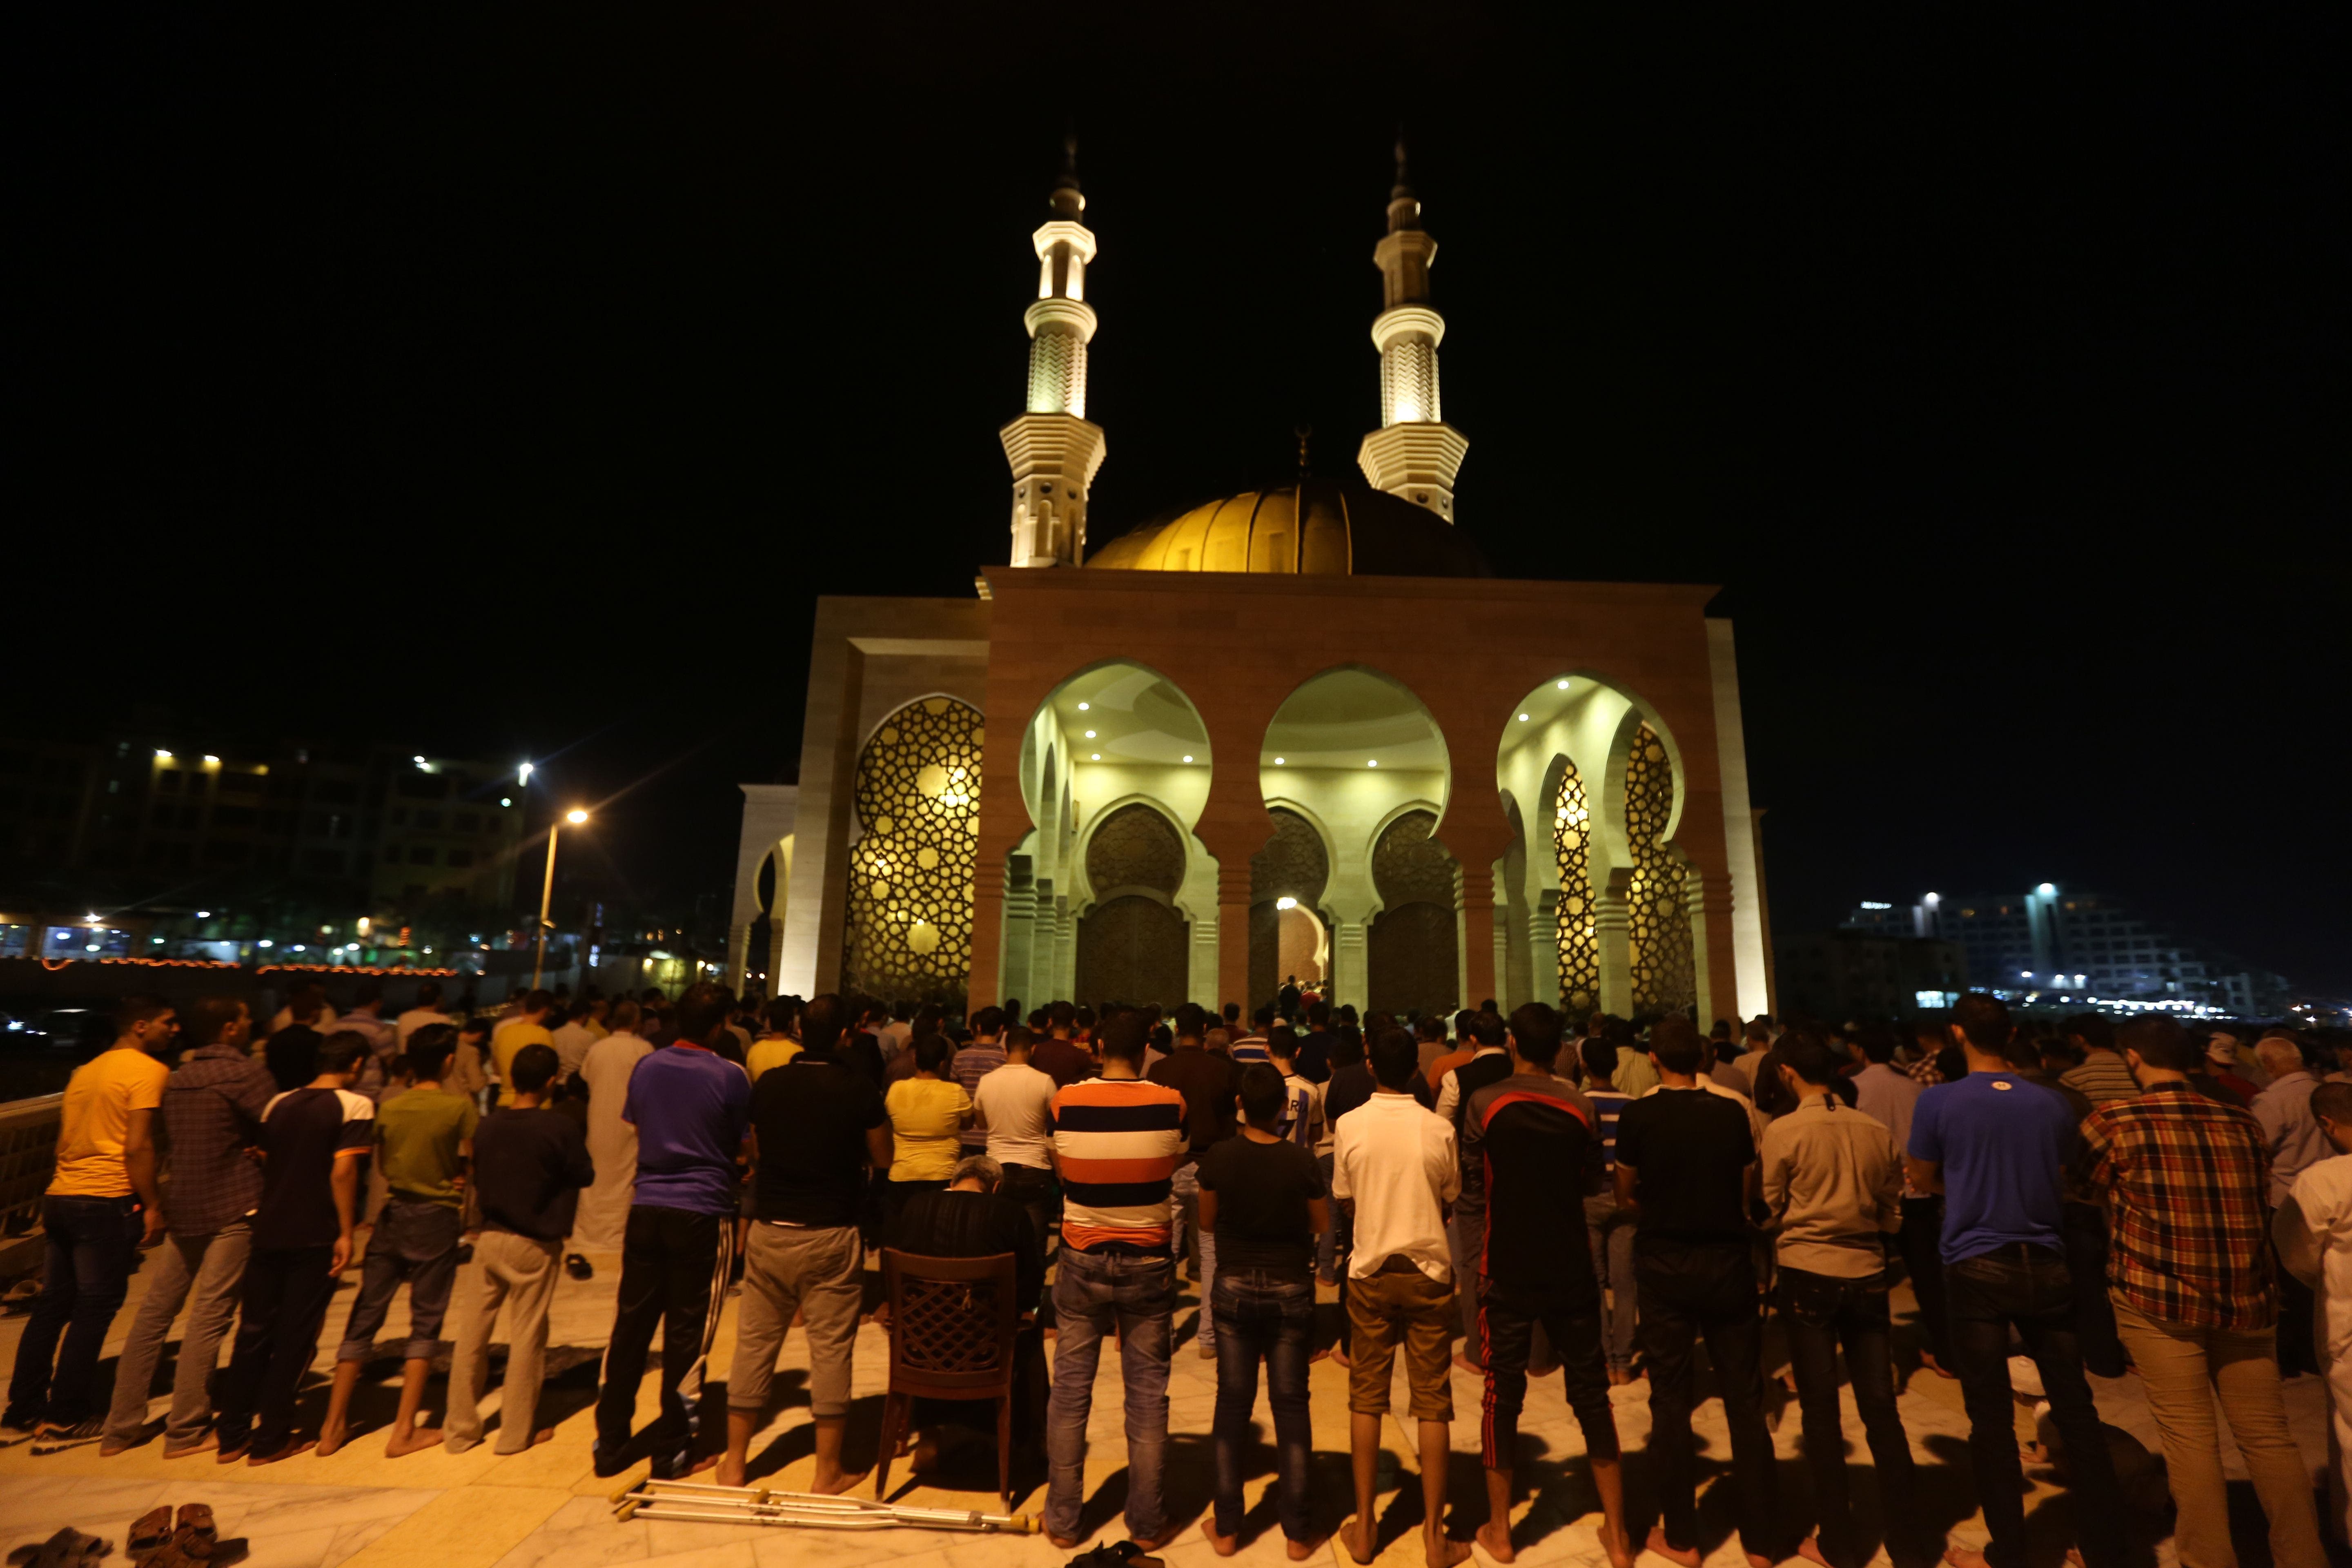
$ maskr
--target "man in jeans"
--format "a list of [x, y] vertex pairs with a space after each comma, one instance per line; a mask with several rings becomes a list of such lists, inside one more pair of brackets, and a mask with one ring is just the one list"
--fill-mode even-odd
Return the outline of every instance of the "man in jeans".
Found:
[[1462, 1192], [1455, 1131], [1449, 1121], [1423, 1109], [1408, 1089], [1418, 1066], [1418, 1047], [1401, 1031], [1391, 1031], [1374, 1043], [1370, 1056], [1377, 1089], [1337, 1123], [1332, 1196], [1355, 1205], [1354, 1239], [1346, 1303], [1350, 1330], [1349, 1396], [1355, 1514], [1343, 1529], [1342, 1541], [1354, 1562], [1370, 1564], [1375, 1554], [1375, 1498], [1382, 1423], [1391, 1411], [1394, 1364], [1400, 1348], [1404, 1354], [1418, 1447], [1423, 1505], [1423, 1544], [1427, 1568], [1447, 1568], [1470, 1557], [1469, 1544], [1449, 1539], [1444, 1529], [1453, 1403], [1448, 1362], [1457, 1284], [1443, 1215]]
[[1748, 1116], [1738, 1101], [1705, 1085], [1706, 1046], [1689, 1019], [1672, 1014], [1653, 1026], [1649, 1052], [1660, 1086], [1624, 1107], [1618, 1122], [1614, 1184], [1618, 1205], [1635, 1212], [1639, 1339], [1651, 1380], [1651, 1448], [1656, 1461], [1663, 1515], [1645, 1545], [1685, 1568], [1699, 1568], [1693, 1428], [1694, 1352], [1702, 1334], [1714, 1369], [1731, 1442], [1739, 1532], [1749, 1564], [1762, 1568], [1786, 1555], [1775, 1515], [1772, 1443], [1763, 1412], [1755, 1268], [1746, 1210], [1758, 1149]]
[[75, 1071], [65, 1093], [53, 1175], [41, 1205], [47, 1254], [41, 1289], [19, 1342], [5, 1412], [0, 1415], [0, 1445], [33, 1439], [37, 1453], [100, 1440], [107, 1422], [92, 1408], [97, 1364], [111, 1320], [124, 1300], [137, 1249], [162, 1237], [165, 1219], [158, 1202], [153, 1121], [170, 1072], [157, 1057], [169, 1049], [179, 1028], [175, 1012], [160, 999], [137, 995], [120, 1005], [114, 1045]]
[[480, 1220], [468, 1281], [469, 1309], [461, 1312], [449, 1383], [446, 1444], [454, 1454], [478, 1445], [485, 1432], [478, 1407], [488, 1369], [490, 1332], [501, 1304], [507, 1309], [509, 1353], [502, 1395], [499, 1454], [510, 1455], [552, 1438], [553, 1430], [534, 1425], [543, 1373], [549, 1306], [559, 1277], [562, 1242], [573, 1228], [579, 1192], [594, 1182], [593, 1168], [577, 1121], [545, 1106], [561, 1062], [552, 1047], [530, 1045], [518, 1051], [510, 1064], [508, 1103], [481, 1121], [474, 1135], [474, 1193]]
[[[1437, 1089], [1435, 1113], [1449, 1123], [1458, 1142], [1463, 1130], [1463, 1109], [1475, 1090], [1511, 1075], [1511, 1060], [1506, 1050], [1507, 1026], [1500, 1016], [1489, 1010], [1470, 1016], [1465, 1042], [1473, 1050], [1468, 1059], [1446, 1071]], [[1464, 1281], [1475, 1280], [1484, 1220], [1480, 1196], [1466, 1187], [1452, 1215], [1449, 1232], [1454, 1277]], [[1475, 1289], [1458, 1291], [1462, 1349], [1454, 1364], [1474, 1374], [1481, 1373], [1479, 1329]]]
[[1560, 1244], [1561, 1201], [1594, 1192], [1601, 1180], [1602, 1154], [1592, 1102], [1553, 1071], [1562, 1046], [1560, 1019], [1550, 1006], [1532, 1002], [1515, 1010], [1508, 1024], [1514, 1074], [1473, 1094], [1465, 1110], [1461, 1151], [1465, 1172], [1482, 1171], [1486, 1217], [1478, 1289], [1486, 1385], [1482, 1461], [1486, 1472], [1489, 1513], [1476, 1538], [1497, 1562], [1516, 1560], [1510, 1531], [1517, 1436], [1535, 1329], [1540, 1324], [1559, 1358], [1567, 1401], [1578, 1418], [1604, 1519], [1599, 1537], [1614, 1565], [1631, 1568], [1634, 1553], [1624, 1517], [1622, 1465], [1610, 1399], [1601, 1319], [1601, 1288], [1589, 1249]]
[[653, 1476], [678, 1479], [717, 1462], [717, 1456], [695, 1457], [696, 1426], [688, 1403], [698, 1391], [731, 1272], [740, 1202], [738, 1163], [749, 1121], [751, 1082], [739, 1066], [714, 1053], [733, 1005], [724, 988], [707, 981], [689, 988], [677, 1005], [676, 1040], [637, 1062], [630, 1079], [623, 1118], [638, 1131], [638, 1168], [625, 1233], [615, 1319], [603, 1367], [593, 1459], [596, 1475], [608, 1478], [626, 1468], [635, 1405], [653, 1333], [658, 1325], [663, 1335], [660, 1411], [651, 1431]]
[[336, 1453], [348, 1435], [348, 1407], [396, 1291], [404, 1280], [409, 1286], [409, 1334], [404, 1349], [402, 1394], [384, 1455], [394, 1458], [439, 1443], [442, 1434], [415, 1425], [433, 1360], [447, 1347], [439, 1335], [458, 1268], [463, 1185], [478, 1114], [471, 1100], [442, 1088], [457, 1042], [454, 1026], [425, 1026], [411, 1037], [406, 1056], [415, 1080], [406, 1090], [380, 1103], [374, 1121], [379, 1166], [389, 1194], [371, 1235], [360, 1287], [348, 1315], [328, 1408], [317, 1446], [320, 1458]]
[[756, 1217], [750, 1227], [734, 1361], [729, 1384], [728, 1449], [718, 1478], [722, 1485], [743, 1485], [750, 1444], [765, 1422], [775, 1362], [797, 1311], [807, 1331], [816, 1464], [812, 1490], [830, 1494], [845, 1491], [863, 1475], [844, 1469], [842, 1456], [851, 1384], [851, 1362], [863, 1297], [865, 1251], [857, 1222], [869, 1169], [887, 1171], [895, 1144], [882, 1094], [865, 1075], [837, 1059], [836, 1047], [848, 1022], [848, 1006], [838, 994], [813, 998], [803, 1012], [802, 1054], [762, 1076], [751, 1098]]
[[1304, 1561], [1318, 1543], [1308, 1515], [1308, 1468], [1311, 1447], [1307, 1377], [1314, 1323], [1313, 1241], [1328, 1219], [1328, 1192], [1311, 1154], [1276, 1131], [1286, 1097], [1276, 1069], [1255, 1063], [1242, 1073], [1236, 1098], [1244, 1121], [1240, 1135], [1215, 1145], [1200, 1163], [1200, 1206], [1203, 1229], [1223, 1231], [1226, 1270], [1218, 1279], [1212, 1309], [1222, 1321], [1214, 1418], [1215, 1500], [1202, 1530], [1219, 1556], [1234, 1555], [1242, 1525], [1244, 1458], [1255, 1437], [1252, 1420], [1260, 1360], [1264, 1359], [1277, 1453], [1279, 1514], [1290, 1560]]
[[1204, 1045], [1208, 1019], [1203, 1009], [1190, 1003], [1178, 1006], [1172, 1017], [1173, 1052], [1150, 1067], [1148, 1077], [1150, 1082], [1175, 1089], [1184, 1096], [1188, 1150], [1173, 1176], [1174, 1212], [1171, 1250], [1181, 1263], [1188, 1229], [1197, 1240], [1202, 1305], [1196, 1336], [1197, 1352], [1203, 1360], [1215, 1356], [1216, 1334], [1212, 1307], [1217, 1263], [1214, 1227], [1200, 1222], [1200, 1163], [1215, 1145], [1234, 1135], [1234, 1103], [1240, 1070], [1228, 1056], [1208, 1052]]
[[1819, 1525], [1801, 1554], [1836, 1568], [1860, 1568], [1868, 1558], [1852, 1519], [1839, 1399], [1838, 1352], [1842, 1346], [1877, 1475], [1890, 1558], [1901, 1568], [1933, 1561], [1911, 1537], [1915, 1510], [1915, 1463], [1895, 1402], [1885, 1241], [1902, 1224], [1902, 1162], [1889, 1128], [1829, 1092], [1840, 1065], [1826, 1045], [1808, 1031], [1794, 1030], [1780, 1040], [1779, 1073], [1799, 1104], [1768, 1128], [1760, 1158], [1762, 1198], [1778, 1231], [1779, 1290], [1802, 1415], [1804, 1452], [1812, 1478]]
[[2268, 1240], [2271, 1162], [2262, 1125], [2249, 1111], [2204, 1098], [2188, 1081], [2204, 1050], [2177, 1020], [2151, 1015], [2129, 1021], [2117, 1034], [2144, 1092], [2094, 1110], [2082, 1128], [2086, 1178], [2107, 1192], [2113, 1224], [2110, 1285], [2118, 1331], [2142, 1380], [2163, 1441], [2168, 1485], [2176, 1503], [2175, 1544], [2184, 1568], [2228, 1568], [2235, 1562], [2214, 1407], [2216, 1394], [2268, 1521], [2271, 1554], [2278, 1568], [2317, 1568], [2325, 1562], [2307, 1468], [2290, 1431], [2275, 1362], [2277, 1306]]
[[2067, 1101], [2018, 1076], [2004, 1056], [2012, 1031], [2005, 1005], [1990, 995], [1972, 992], [1955, 1007], [1951, 1031], [1965, 1057], [1966, 1075], [1927, 1089], [1916, 1106], [1906, 1166], [1915, 1187], [1945, 1196], [1941, 1250], [1949, 1331], [1970, 1427], [1971, 1464], [1990, 1539], [1982, 1552], [1955, 1546], [1945, 1552], [1954, 1568], [2021, 1568], [2024, 1551], [2023, 1483], [2007, 1360], [2010, 1331], [2014, 1326], [2039, 1368], [2067, 1454], [2078, 1542], [2086, 1568], [2119, 1568], [2125, 1551], [2123, 1499], [2084, 1373], [2076, 1328], [2075, 1289], [2063, 1237], [2063, 1166], [2078, 1139]]
[[1049, 1541], [1066, 1552], [1077, 1544], [1085, 1481], [1086, 1433], [1102, 1340], [1116, 1328], [1119, 1341], [1129, 1469], [1125, 1514], [1131, 1539], [1149, 1552], [1173, 1536], [1160, 1494], [1168, 1418], [1166, 1396], [1175, 1291], [1170, 1252], [1171, 1177], [1188, 1148], [1185, 1098], [1177, 1089], [1141, 1079], [1149, 1024], [1145, 1015], [1129, 1011], [1113, 1019], [1103, 1031], [1101, 1076], [1060, 1088], [1053, 1102], [1055, 1148], [1065, 1193], [1062, 1244], [1052, 1298], [1058, 1332], [1048, 1418], [1049, 1484], [1044, 1525]]
[[212, 1447], [209, 1384], [236, 1311], [237, 1291], [251, 1245], [251, 1215], [262, 1194], [263, 1173], [247, 1152], [257, 1137], [264, 1110], [278, 1091], [274, 1080], [247, 1050], [252, 1021], [244, 1002], [218, 997], [200, 1000], [186, 1010], [186, 1034], [197, 1047], [166, 1081], [161, 1111], [170, 1180], [163, 1187], [167, 1245], [157, 1253], [156, 1270], [121, 1352], [100, 1455], [112, 1456], [145, 1439], [150, 1389], [163, 1344], [181, 1308], [194, 1298], [176, 1362], [172, 1402], [164, 1430], [164, 1457], [181, 1458]]

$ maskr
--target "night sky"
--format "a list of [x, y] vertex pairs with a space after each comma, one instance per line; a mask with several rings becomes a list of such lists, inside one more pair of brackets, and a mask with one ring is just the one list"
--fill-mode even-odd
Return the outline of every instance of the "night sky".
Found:
[[740, 781], [795, 767], [814, 595], [961, 594], [1006, 549], [1007, 476], [995, 431], [1022, 407], [1033, 229], [1073, 125], [1099, 257], [1089, 416], [1109, 433], [1090, 522], [1097, 542], [1156, 512], [1281, 477], [1308, 421], [1318, 471], [1344, 474], [1377, 414], [1373, 264], [1400, 120], [1434, 236], [1448, 419], [1470, 436], [1459, 516], [1506, 575], [1715, 582], [1738, 626], [1749, 754], [1778, 930], [1820, 929], [1856, 900], [2057, 883], [2107, 889], [2308, 987], [2352, 993], [2343, 557], [2348, 449], [2345, 8], [1779, 8], [1541, 21], [1467, 6], [564, 5], [143, 11], [48, 5], [12, 14], [10, 540], [40, 569], [9, 575], [10, 729], [85, 731], [142, 706], [255, 732], [376, 735], [443, 753], [545, 758], [555, 792], [612, 804], [578, 872], [649, 899], [727, 888]]

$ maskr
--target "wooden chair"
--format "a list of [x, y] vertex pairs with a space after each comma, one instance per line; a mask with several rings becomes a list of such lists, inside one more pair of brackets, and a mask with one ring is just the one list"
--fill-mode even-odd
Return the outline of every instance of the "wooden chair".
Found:
[[886, 1496], [892, 1461], [909, 1429], [913, 1401], [919, 1397], [961, 1400], [992, 1399], [996, 1405], [1000, 1493], [1008, 1510], [1012, 1504], [1011, 1472], [1015, 1345], [1020, 1316], [1014, 1256], [1009, 1253], [973, 1258], [933, 1258], [885, 1247], [882, 1263], [891, 1314], [889, 1371], [875, 1497]]

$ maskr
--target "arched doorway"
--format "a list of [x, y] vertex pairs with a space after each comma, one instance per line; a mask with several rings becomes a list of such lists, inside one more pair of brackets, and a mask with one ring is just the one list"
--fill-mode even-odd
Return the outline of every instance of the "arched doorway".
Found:
[[1189, 937], [1186, 921], [1172, 902], [1184, 879], [1187, 850], [1177, 828], [1158, 809], [1135, 802], [1109, 812], [1090, 834], [1084, 855], [1087, 879], [1096, 900], [1078, 921], [1076, 999], [1091, 1005], [1112, 1001], [1174, 1006], [1189, 998]]
[[1318, 911], [1329, 879], [1329, 860], [1321, 834], [1297, 811], [1276, 807], [1272, 813], [1276, 830], [1264, 849], [1252, 858], [1249, 995], [1251, 1008], [1272, 1003], [1287, 974], [1306, 974], [1297, 965], [1300, 950], [1328, 952], [1328, 933]]
[[1383, 906], [1368, 932], [1369, 1007], [1402, 1016], [1449, 1009], [1460, 1002], [1459, 866], [1434, 835], [1436, 818], [1431, 812], [1415, 810], [1397, 817], [1381, 833], [1372, 851], [1371, 872]]
[[[1418, 813], [1425, 840], [1445, 810], [1452, 780], [1444, 736], [1416, 693], [1376, 669], [1351, 665], [1324, 671], [1297, 686], [1278, 708], [1266, 731], [1259, 763], [1262, 795], [1279, 825], [1286, 810], [1308, 821], [1328, 856], [1328, 874], [1319, 900], [1299, 900], [1327, 924], [1329, 938], [1328, 994], [1335, 1002], [1370, 1008], [1400, 987], [1414, 995], [1437, 988], [1448, 1001], [1459, 988], [1458, 972], [1434, 988], [1421, 967], [1403, 972], [1393, 986], [1381, 979], [1380, 967], [1407, 962], [1407, 946], [1396, 934], [1416, 920], [1427, 926], [1441, 956], [1414, 955], [1411, 964], [1459, 963], [1459, 942], [1454, 924], [1458, 907], [1452, 883], [1438, 900], [1444, 920], [1425, 910], [1388, 922], [1392, 938], [1375, 949], [1369, 937], [1375, 920], [1390, 903], [1372, 869], [1379, 841], [1407, 814]], [[1258, 993], [1262, 946], [1273, 939], [1268, 916], [1253, 917], [1253, 994]], [[1254, 898], [1276, 890], [1254, 888]]]
[[[1031, 717], [1022, 735], [1019, 776], [1033, 829], [1007, 854], [1000, 975], [1003, 994], [1032, 999], [1177, 1001], [1215, 990], [1216, 862], [1191, 833], [1207, 801], [1213, 762], [1207, 731], [1188, 696], [1156, 670], [1126, 659], [1084, 667], [1060, 682]], [[1155, 868], [1148, 879], [1119, 868], [1147, 837], [1157, 845]], [[1158, 912], [1115, 905], [1148, 886]], [[1097, 868], [1097, 855], [1110, 857], [1107, 870]]]

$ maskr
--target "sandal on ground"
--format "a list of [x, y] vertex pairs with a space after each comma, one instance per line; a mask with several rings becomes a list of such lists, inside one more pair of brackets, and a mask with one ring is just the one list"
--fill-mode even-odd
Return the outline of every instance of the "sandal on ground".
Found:
[[160, 1551], [170, 1542], [173, 1529], [173, 1510], [169, 1505], [162, 1505], [142, 1516], [130, 1526], [126, 1540], [126, 1552], [135, 1564]]
[[210, 1506], [200, 1503], [191, 1503], [181, 1506], [177, 1517], [178, 1531], [192, 1532], [194, 1539], [201, 1542], [205, 1550], [195, 1555], [207, 1555], [217, 1538], [214, 1511]]
[[112, 1552], [111, 1542], [66, 1526], [45, 1542], [18, 1547], [8, 1554], [7, 1563], [12, 1565], [32, 1564], [32, 1568], [92, 1568]]

